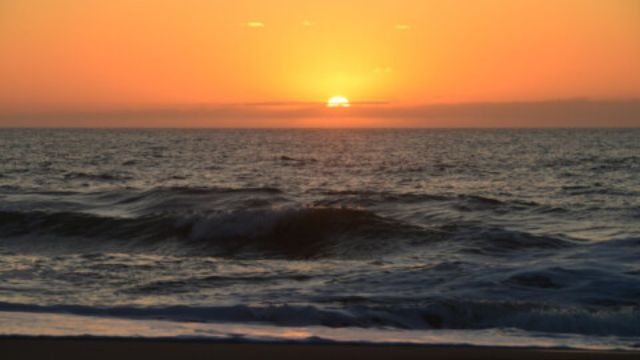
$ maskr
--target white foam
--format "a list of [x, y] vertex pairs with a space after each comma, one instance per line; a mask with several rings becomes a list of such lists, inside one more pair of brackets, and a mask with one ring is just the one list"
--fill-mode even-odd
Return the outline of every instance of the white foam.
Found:
[[571, 335], [552, 336], [507, 329], [470, 330], [415, 330], [379, 329], [311, 327], [281, 327], [251, 324], [180, 322], [157, 320], [135, 320], [60, 314], [39, 314], [19, 312], [0, 312], [0, 336], [92, 337], [167, 339], [194, 339], [218, 341], [330, 343], [396, 344], [432, 346], [443, 345], [486, 346], [540, 348], [569, 348], [595, 350], [633, 350], [635, 345], [633, 339]]

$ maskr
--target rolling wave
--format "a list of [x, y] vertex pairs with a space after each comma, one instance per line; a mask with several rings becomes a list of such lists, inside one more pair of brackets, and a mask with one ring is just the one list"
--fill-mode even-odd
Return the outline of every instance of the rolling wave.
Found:
[[[109, 217], [77, 212], [0, 212], [0, 228], [5, 237], [22, 237], [21, 242], [38, 242], [39, 236], [56, 235], [63, 238], [57, 241], [72, 241], [69, 251], [95, 243], [96, 247], [125, 248], [129, 250], [157, 250], [168, 242], [179, 245], [178, 254], [197, 255], [235, 256], [257, 254], [264, 256], [299, 258], [354, 255], [367, 256], [387, 250], [397, 242], [409, 239], [437, 240], [441, 235], [439, 231], [430, 230], [382, 217], [363, 209], [302, 207], [277, 209], [243, 211], [185, 216], [167, 214], [134, 218]], [[50, 238], [43, 238], [49, 247], [51, 243]]]
[[429, 228], [382, 216], [368, 210], [355, 208], [313, 207], [272, 207], [227, 212], [197, 213], [163, 213], [132, 217], [107, 216], [81, 212], [0, 211], [0, 230], [5, 236], [4, 245], [11, 244], [10, 238], [20, 238], [19, 244], [24, 248], [32, 244], [36, 250], [39, 243], [46, 243], [48, 249], [52, 248], [51, 236], [56, 236], [59, 250], [77, 251], [81, 249], [105, 251], [132, 251], [171, 252], [179, 255], [206, 256], [306, 258], [323, 257], [365, 257], [378, 256], [399, 251], [411, 251], [411, 247], [422, 246], [444, 241], [460, 244], [471, 253], [495, 253], [511, 251], [560, 249], [577, 245], [575, 241], [558, 237], [542, 236], [501, 228], [472, 225], [454, 224]]

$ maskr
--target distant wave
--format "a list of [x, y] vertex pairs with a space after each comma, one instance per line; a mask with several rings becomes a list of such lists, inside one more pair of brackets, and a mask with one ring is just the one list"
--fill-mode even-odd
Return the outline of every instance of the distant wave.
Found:
[[486, 227], [469, 225], [465, 226], [453, 225], [444, 226], [443, 230], [450, 232], [452, 234], [452, 240], [465, 244], [464, 251], [475, 253], [497, 253], [515, 251], [520, 251], [526, 249], [560, 249], [575, 246], [578, 242], [557, 236], [555, 237], [530, 234], [525, 232], [493, 227]]
[[[67, 194], [101, 195], [109, 194], [110, 196], [117, 197], [125, 196], [129, 194], [136, 194], [143, 197], [155, 194], [162, 194], [166, 195], [175, 194], [217, 194], [240, 193], [270, 193], [275, 194], [284, 193], [281, 189], [274, 187], [231, 187], [209, 186], [173, 186], [159, 187], [143, 190], [127, 187], [112, 191], [95, 191], [91, 192], [64, 190], [66, 191], [42, 191], [38, 188], [28, 189], [30, 188], [20, 188], [15, 186], [3, 188], [8, 191], [19, 190], [21, 194]], [[70, 176], [92, 176], [85, 173], [70, 173]], [[104, 174], [105, 177], [109, 179], [116, 178], [112, 175]]]
[[64, 174], [64, 180], [73, 180], [96, 181], [107, 181], [105, 182], [118, 181], [129, 180], [134, 179], [132, 175], [120, 172], [99, 173], [77, 172], [68, 172]]
[[317, 203], [324, 205], [334, 205], [349, 202], [366, 206], [374, 206], [388, 203], [397, 204], [408, 204], [427, 203], [446, 204], [460, 211], [490, 211], [500, 213], [511, 211], [529, 211], [538, 213], [559, 212], [565, 212], [568, 210], [558, 207], [545, 205], [537, 203], [533, 201], [526, 201], [515, 199], [506, 200], [485, 196], [465, 194], [433, 194], [421, 192], [392, 193], [367, 190], [356, 191], [351, 190], [322, 191], [322, 194], [328, 197]]
[[[295, 197], [290, 195], [282, 189], [274, 186], [252, 187], [213, 187], [181, 186], [159, 187], [143, 190], [132, 188], [124, 188], [117, 190], [94, 191], [90, 192], [76, 191], [44, 191], [13, 186], [1, 186], [0, 190], [10, 193], [48, 196], [59, 195], [62, 202], [71, 197], [73, 201], [85, 206], [86, 208], [130, 205], [135, 211], [136, 215], [144, 215], [161, 212], [171, 212], [177, 208], [181, 210], [189, 208], [197, 210], [202, 206], [209, 207], [219, 202], [225, 210], [235, 205], [246, 205], [253, 206], [255, 200], [264, 200], [263, 204], [269, 206], [283, 203]], [[522, 211], [536, 213], [549, 213], [568, 212], [565, 208], [516, 199], [502, 198], [470, 194], [443, 193], [437, 194], [422, 192], [391, 192], [368, 190], [326, 190], [317, 192], [311, 192], [307, 195], [320, 195], [322, 198], [314, 200], [313, 205], [321, 207], [374, 207], [398, 204], [434, 204], [448, 207], [456, 211], [473, 212], [493, 212], [499, 214], [516, 211]], [[102, 175], [96, 175], [110, 181], [119, 181], [119, 175]], [[75, 172], [73, 176], [90, 178], [94, 176]]]

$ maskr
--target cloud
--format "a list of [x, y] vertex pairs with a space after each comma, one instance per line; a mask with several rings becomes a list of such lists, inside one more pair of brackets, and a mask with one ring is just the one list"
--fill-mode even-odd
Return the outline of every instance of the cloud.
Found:
[[522, 102], [487, 102], [431, 104], [412, 106], [397, 106], [383, 102], [368, 101], [352, 102], [352, 107], [346, 111], [333, 111], [320, 102], [266, 102], [234, 104], [162, 107], [96, 111], [22, 112], [0, 111], [0, 127], [48, 126], [53, 127], [186, 127], [193, 126], [254, 127], [275, 126], [282, 127], [295, 126], [297, 119], [340, 117], [344, 118], [373, 119], [384, 120], [385, 126], [420, 127], [640, 127], [640, 99], [622, 100], [603, 100], [569, 99], [561, 100]]
[[640, 99], [618, 100], [560, 99], [544, 101], [499, 102], [479, 102], [419, 105], [420, 106], [398, 107], [363, 108], [357, 115], [396, 119], [406, 119], [413, 126], [422, 126], [461, 127], [640, 127]]
[[397, 24], [396, 26], [395, 24], [395, 29], [401, 31], [405, 31], [411, 29], [411, 26], [406, 24]]
[[246, 27], [251, 28], [264, 28], [265, 26], [266, 25], [262, 22], [258, 21], [250, 21], [245, 24]]
[[314, 25], [315, 25], [315, 23], [311, 21], [307, 20], [306, 20], [302, 22], [302, 25], [306, 27], [310, 27]]

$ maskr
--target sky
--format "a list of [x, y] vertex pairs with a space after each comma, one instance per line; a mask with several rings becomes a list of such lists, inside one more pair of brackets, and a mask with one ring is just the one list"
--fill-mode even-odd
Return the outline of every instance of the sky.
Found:
[[[634, 0], [273, 0], [132, 0], [0, 0], [0, 126], [250, 127], [397, 126], [439, 127], [640, 126], [640, 1]], [[353, 102], [350, 108], [328, 109], [324, 105], [328, 99], [340, 95]]]

